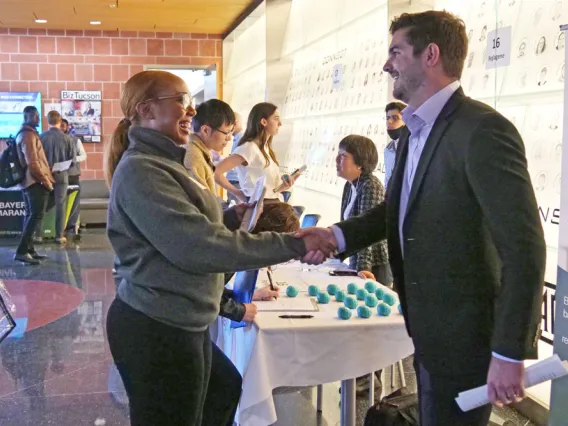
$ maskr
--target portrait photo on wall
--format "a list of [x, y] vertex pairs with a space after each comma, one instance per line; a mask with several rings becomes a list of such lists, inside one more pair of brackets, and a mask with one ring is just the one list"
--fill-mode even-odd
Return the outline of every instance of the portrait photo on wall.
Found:
[[101, 143], [101, 120], [102, 98], [100, 91], [78, 91], [66, 90], [61, 92], [61, 109], [63, 118], [67, 119], [69, 123], [69, 133], [80, 139], [83, 142], [90, 142]]

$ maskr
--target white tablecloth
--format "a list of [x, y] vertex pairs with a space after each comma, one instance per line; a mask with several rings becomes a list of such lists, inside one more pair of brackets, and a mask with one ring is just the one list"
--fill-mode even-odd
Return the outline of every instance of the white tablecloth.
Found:
[[[272, 394], [273, 389], [283, 386], [301, 386], [314, 385], [354, 378], [389, 366], [413, 352], [413, 345], [406, 332], [403, 318], [398, 311], [398, 303], [392, 309], [390, 317], [379, 317], [373, 308], [373, 316], [368, 319], [358, 318], [354, 309], [351, 320], [340, 320], [337, 316], [338, 307], [344, 305], [333, 300], [327, 305], [319, 304], [319, 312], [309, 313], [314, 319], [281, 319], [282, 312], [259, 312], [254, 324], [245, 328], [230, 330], [230, 321], [219, 319], [216, 343], [235, 364], [243, 376], [243, 391], [239, 408], [238, 421], [241, 426], [261, 426], [273, 424], [277, 419]], [[330, 283], [336, 283], [343, 290], [351, 281], [361, 286], [368, 281], [353, 277], [331, 277], [328, 272], [331, 268], [327, 266], [309, 270], [304, 266], [296, 264], [279, 265], [273, 274], [276, 281], [280, 282], [282, 297], [286, 297], [283, 282], [301, 287], [312, 283], [324, 289]], [[266, 272], [260, 271], [258, 288], [266, 279]], [[301, 292], [297, 297], [309, 297]]]

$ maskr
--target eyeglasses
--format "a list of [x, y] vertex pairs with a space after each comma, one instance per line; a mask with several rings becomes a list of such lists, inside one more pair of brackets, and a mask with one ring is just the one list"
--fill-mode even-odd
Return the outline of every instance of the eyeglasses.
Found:
[[178, 94], [157, 97], [148, 99], [144, 102], [152, 101], [156, 101], [170, 99], [178, 98], [179, 103], [185, 108], [183, 109], [188, 109], [193, 104], [193, 100], [192, 96], [188, 93], [176, 93]]
[[233, 135], [234, 130], [227, 131], [221, 131], [223, 130], [213, 128], [213, 130], [218, 132], [221, 133], [227, 137], [229, 137]]

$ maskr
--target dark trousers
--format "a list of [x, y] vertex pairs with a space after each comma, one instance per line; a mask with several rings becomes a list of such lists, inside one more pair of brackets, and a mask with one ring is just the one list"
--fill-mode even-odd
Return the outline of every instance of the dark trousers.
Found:
[[[163, 324], [137, 311], [116, 298], [109, 310], [107, 318], [107, 328], [109, 345], [129, 398], [131, 426], [191, 426], [232, 424], [240, 392], [240, 376], [225, 378], [224, 373], [230, 372], [238, 374], [226, 364], [231, 362], [218, 351], [214, 351], [208, 330], [201, 332], [190, 332]], [[220, 365], [214, 365], [215, 377], [211, 382], [211, 389], [208, 389], [213, 357]], [[212, 417], [211, 421], [204, 417], [204, 413]], [[212, 399], [205, 404], [206, 395]], [[228, 386], [229, 391], [219, 386]], [[238, 394], [234, 391], [238, 386]]]
[[16, 253], [19, 255], [23, 255], [34, 252], [33, 237], [36, 227], [41, 221], [44, 215], [49, 194], [48, 190], [44, 188], [41, 184], [37, 183], [37, 184], [32, 185], [22, 191], [25, 205], [26, 216], [25, 217], [23, 231]]
[[55, 183], [54, 186], [55, 210], [55, 237], [60, 239], [63, 235], [65, 226], [66, 216], [66, 200], [68, 187], [68, 183]]
[[66, 232], [76, 232], [76, 226], [78, 222], [80, 213], [80, 192], [81, 194], [80, 185], [80, 176], [78, 175], [76, 176], [69, 176], [69, 185], [78, 185], [79, 187], [76, 197], [75, 201], [73, 204], [69, 218], [66, 228]]
[[[486, 384], [487, 372], [470, 373], [457, 376], [434, 376], [427, 371], [423, 364], [418, 361], [416, 355], [414, 363], [417, 377], [420, 408], [420, 426], [487, 426], [491, 413], [491, 404], [468, 412], [463, 412], [454, 400], [460, 392]], [[464, 360], [464, 367], [467, 366], [467, 360]]]

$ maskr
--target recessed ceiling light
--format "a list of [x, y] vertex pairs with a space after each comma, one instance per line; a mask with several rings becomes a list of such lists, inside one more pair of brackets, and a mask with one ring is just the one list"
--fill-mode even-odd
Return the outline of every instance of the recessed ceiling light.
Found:
[[35, 19], [35, 22], [38, 23], [42, 24], [47, 23], [47, 20], [43, 19]]
[[90, 21], [90, 24], [93, 25], [100, 25], [101, 23], [101, 21]]
[[116, 3], [113, 3], [108, 5], [110, 6], [108, 7], [112, 8], [116, 8], [117, 7]]

